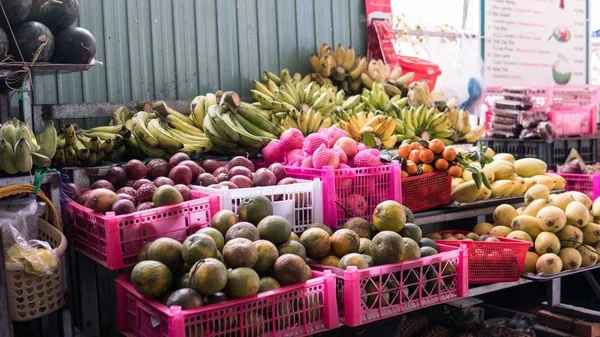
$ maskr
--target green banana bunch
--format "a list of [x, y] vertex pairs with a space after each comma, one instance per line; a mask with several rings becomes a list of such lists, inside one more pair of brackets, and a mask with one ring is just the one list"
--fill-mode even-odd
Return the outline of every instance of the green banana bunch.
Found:
[[295, 85], [300, 82], [307, 86], [311, 79], [310, 75], [303, 76], [299, 73], [294, 73], [294, 75], [291, 75], [288, 68], [284, 68], [280, 73], [280, 76], [272, 72], [266, 71], [260, 76], [260, 81], [266, 85], [270, 83], [268, 82], [273, 82], [277, 87], [285, 83], [291, 83]]
[[46, 167], [51, 165], [51, 160], [56, 150], [56, 137], [52, 138], [52, 134], [56, 134], [53, 124], [49, 123], [42, 134], [36, 136], [30, 126], [23, 122], [14, 118], [6, 121], [0, 128], [0, 169], [9, 174], [24, 173], [30, 172], [33, 167]]
[[335, 85], [343, 90], [347, 93], [358, 93], [362, 87], [361, 75], [367, 68], [366, 57], [356, 57], [353, 47], [346, 49], [339, 43], [335, 51], [325, 43], [321, 47], [319, 53], [310, 55], [310, 62], [314, 72], [311, 76], [311, 79], [321, 85]]
[[430, 93], [428, 84], [424, 81], [420, 81], [418, 82], [414, 82], [409, 86], [408, 95], [409, 103], [412, 105], [424, 105], [428, 108], [434, 107], [434, 101]]
[[204, 128], [204, 132], [214, 145], [213, 151], [226, 155], [247, 155], [254, 156], [259, 153], [262, 148], [268, 144], [271, 140], [278, 139], [282, 131], [281, 127], [274, 124], [267, 118], [270, 117], [253, 104], [241, 102], [235, 93], [227, 91], [224, 95], [220, 103], [209, 107], [206, 114], [203, 122]]
[[286, 128], [299, 126], [306, 118], [307, 122], [304, 132], [311, 133], [308, 121], [314, 119], [314, 128], [327, 127], [331, 125], [333, 121], [332, 119], [337, 119], [335, 113], [338, 108], [338, 102], [343, 102], [344, 92], [339, 90], [337, 93], [333, 87], [320, 86], [314, 82], [310, 82], [305, 86], [303, 82], [297, 82], [295, 85], [290, 82], [278, 86], [273, 82], [268, 82], [266, 86], [262, 82], [255, 81], [255, 89], [251, 90], [253, 98], [259, 103], [256, 105], [265, 110], [270, 110], [270, 112], [262, 112], [261, 116], [269, 119], [273, 124], [280, 125]]
[[446, 145], [450, 145], [454, 143], [453, 139], [456, 134], [452, 128], [452, 122], [449, 118], [447, 112], [441, 112], [435, 107], [428, 108], [423, 105], [417, 107], [413, 106], [409, 107], [404, 107], [399, 114], [399, 118], [395, 118], [395, 132], [397, 136], [397, 142], [410, 143], [421, 140], [426, 140], [439, 139]]
[[368, 112], [372, 112], [386, 115], [398, 119], [400, 111], [408, 104], [408, 98], [402, 98], [401, 92], [396, 88], [397, 92], [393, 96], [386, 90], [386, 86], [390, 86], [389, 84], [385, 84], [381, 82], [377, 82], [372, 85], [372, 90], [364, 88], [359, 100], [364, 104], [364, 110]]

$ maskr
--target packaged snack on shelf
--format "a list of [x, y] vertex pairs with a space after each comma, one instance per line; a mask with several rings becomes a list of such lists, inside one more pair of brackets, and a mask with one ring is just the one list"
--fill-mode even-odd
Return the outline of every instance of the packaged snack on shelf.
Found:
[[532, 108], [533, 107], [533, 103], [529, 102], [525, 102], [515, 101], [504, 99], [500, 99], [496, 101], [495, 102], [495, 106], [496, 108], [505, 109], [524, 110], [528, 110]]

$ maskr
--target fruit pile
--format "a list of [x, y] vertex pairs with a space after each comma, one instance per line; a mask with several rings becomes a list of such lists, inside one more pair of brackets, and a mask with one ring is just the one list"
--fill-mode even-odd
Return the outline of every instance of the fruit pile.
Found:
[[[495, 155], [491, 149], [487, 148], [486, 155], [493, 158], [492, 162], [486, 165], [481, 169], [490, 184], [489, 188], [484, 185], [477, 189], [477, 180], [481, 180], [482, 176], [475, 174], [470, 170], [464, 170], [461, 176], [454, 176], [452, 183], [452, 189], [451, 200], [458, 202], [473, 202], [479, 200], [485, 200], [489, 198], [503, 197], [525, 195], [533, 186], [540, 185], [544, 185], [550, 190], [560, 190], [564, 188], [566, 183], [565, 179], [557, 174], [547, 173], [546, 167], [546, 163], [541, 160], [534, 158], [526, 158], [517, 160], [510, 154], [499, 154]], [[478, 163], [472, 163], [475, 167], [480, 167]]]
[[267, 163], [280, 162], [284, 165], [300, 167], [321, 169], [326, 166], [331, 166], [335, 169], [344, 169], [354, 167], [371, 167], [384, 165], [380, 159], [380, 152], [347, 136], [345, 131], [336, 127], [331, 127], [327, 129], [322, 129], [317, 133], [305, 137], [300, 130], [292, 128], [283, 132], [278, 141], [272, 141], [261, 151]]
[[188, 186], [192, 181], [196, 181], [204, 169], [183, 153], [177, 153], [170, 158], [169, 162], [163, 159], [152, 159], [147, 164], [135, 159], [129, 161], [124, 167], [117, 166], [109, 168], [104, 179], [95, 181], [89, 190], [81, 190], [72, 183], [71, 199], [95, 212], [102, 213], [111, 211], [118, 215], [128, 214], [153, 208], [181, 203], [192, 199], [192, 192]]
[[438, 254], [437, 244], [431, 240], [423, 237], [420, 227], [414, 224], [414, 220], [411, 210], [394, 201], [385, 201], [376, 207], [373, 216], [373, 225], [364, 219], [356, 217], [350, 219], [344, 224], [344, 228], [334, 232], [327, 226], [320, 224], [309, 225], [305, 232], [300, 235], [300, 242], [305, 248], [307, 257], [316, 263], [326, 266], [345, 269], [349, 266], [354, 266], [358, 269], [365, 269], [370, 267], [418, 259], [423, 256], [428, 256]]
[[297, 81], [293, 80], [279, 84], [269, 79], [266, 84], [255, 81], [255, 89], [251, 91], [253, 97], [258, 103], [258, 108], [265, 110], [261, 115], [276, 125], [281, 125], [285, 128], [298, 128], [306, 135], [316, 132], [321, 128], [328, 128], [332, 123], [333, 114], [338, 105], [343, 105], [345, 93], [329, 86], [321, 86], [314, 82]]
[[565, 270], [569, 270], [596, 265], [600, 252], [600, 225], [594, 223], [594, 219], [600, 219], [600, 201], [592, 203], [591, 199], [582, 193], [573, 191], [559, 194], [550, 194], [550, 190], [546, 185], [536, 184], [527, 191], [524, 198], [526, 206], [515, 210], [511, 205], [505, 204], [498, 206], [493, 213], [494, 224], [482, 223], [476, 225], [473, 231], [477, 235], [491, 235], [533, 242], [535, 250], [527, 252], [523, 273], [530, 273], [555, 274]]
[[[168, 238], [162, 238], [145, 245], [138, 254], [138, 262], [131, 272], [132, 283], [136, 290], [144, 296], [158, 299], [167, 306], [180, 306], [185, 310], [245, 297], [312, 279], [312, 271], [305, 262], [306, 254], [296, 235], [292, 233], [290, 224], [283, 218], [273, 214], [271, 202], [262, 195], [242, 200], [239, 210], [239, 216], [230, 211], [222, 210], [215, 214], [211, 222], [212, 227], [203, 228], [185, 239], [184, 243]], [[258, 321], [262, 321], [264, 317], [255, 317]]]
[[[280, 134], [280, 127], [270, 122], [268, 118], [268, 114], [250, 104], [241, 102], [239, 96], [234, 92], [225, 92], [220, 99], [220, 104], [216, 104], [207, 108], [203, 123], [203, 130], [214, 145], [213, 152], [225, 155], [248, 155], [254, 157], [273, 139], [277, 139]], [[202, 113], [194, 112], [194, 117], [197, 118]]]
[[8, 174], [25, 173], [31, 171], [33, 167], [47, 167], [51, 165], [51, 161], [55, 154], [57, 142], [57, 133], [52, 122], [48, 124], [42, 133], [36, 136], [33, 131], [27, 124], [14, 118], [6, 121], [0, 128], [0, 169]]
[[263, 168], [255, 169], [254, 163], [245, 157], [237, 156], [227, 162], [221, 162], [214, 160], [205, 160], [199, 164], [206, 171], [199, 175], [195, 183], [198, 185], [213, 188], [217, 188], [226, 187], [230, 189], [247, 188], [258, 186], [265, 186], [284, 185], [296, 183], [294, 178], [286, 178], [285, 169], [282, 164], [276, 163], [271, 164], [268, 168]]
[[398, 149], [398, 154], [403, 163], [402, 178], [437, 171], [447, 171], [452, 177], [458, 177], [462, 175], [463, 169], [457, 163], [457, 154], [455, 149], [451, 147], [446, 147], [440, 139], [435, 139], [430, 142], [423, 141], [419, 142], [415, 142], [408, 144], [404, 143]]
[[[368, 70], [366, 59], [365, 57], [356, 57], [354, 49], [350, 47], [346, 50], [340, 43], [335, 51], [324, 43], [320, 49], [319, 54], [312, 54], [310, 57], [310, 62], [314, 72], [311, 76], [312, 79], [321, 85], [337, 86], [342, 89], [347, 93], [360, 91], [362, 84], [361, 75]], [[391, 71], [389, 67], [382, 67], [382, 76], [384, 76], [383, 71], [387, 69], [386, 75], [389, 79]], [[395, 70], [394, 75], [399, 72]]]

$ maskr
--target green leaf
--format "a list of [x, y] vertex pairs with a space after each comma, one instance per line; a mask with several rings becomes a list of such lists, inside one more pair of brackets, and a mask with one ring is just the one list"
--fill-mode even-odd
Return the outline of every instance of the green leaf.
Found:
[[419, 145], [423, 146], [427, 148], [429, 148], [429, 142], [426, 140], [422, 140], [418, 141]]
[[480, 174], [482, 179], [483, 185], [487, 188], [491, 190], [492, 188], [488, 178], [484, 171], [480, 171]]
[[376, 140], [374, 138], [370, 133], [366, 132], [363, 135], [363, 143], [368, 146], [372, 148], [376, 148], [377, 146]]
[[475, 173], [472, 176], [475, 182], [477, 189], [480, 189], [482, 185], [482, 179], [481, 174]]
[[485, 153], [482, 153], [481, 156], [482, 161], [486, 163], [487, 164], [491, 163], [495, 160], [491, 156]]

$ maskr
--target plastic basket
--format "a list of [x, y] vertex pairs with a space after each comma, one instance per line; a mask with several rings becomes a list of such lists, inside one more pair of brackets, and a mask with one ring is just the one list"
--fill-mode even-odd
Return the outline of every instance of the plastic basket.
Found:
[[226, 186], [220, 189], [216, 189], [194, 185], [190, 186], [192, 190], [195, 190], [207, 193], [216, 193], [220, 195], [220, 209], [225, 210], [231, 210], [237, 214], [239, 205], [242, 199], [252, 196], [261, 195], [268, 197], [273, 203], [274, 214], [279, 215], [287, 219], [292, 225], [292, 230], [297, 233], [303, 232], [307, 226], [313, 223], [323, 223], [323, 217], [322, 183], [319, 179], [311, 180], [299, 180], [295, 184], [258, 187], [238, 189], [228, 189]]
[[39, 239], [48, 242], [55, 252], [58, 258], [58, 264], [55, 272], [48, 276], [40, 277], [26, 272], [24, 265], [17, 263], [6, 263], [6, 268], [5, 272], [6, 280], [6, 288], [8, 300], [8, 307], [11, 320], [16, 321], [25, 321], [32, 320], [47, 315], [60, 309], [64, 305], [63, 286], [64, 281], [62, 271], [62, 259], [67, 247], [67, 241], [64, 235], [57, 229], [42, 219], [37, 220]]
[[[517, 281], [520, 277], [525, 261], [527, 250], [534, 244], [525, 241], [496, 237], [502, 242], [490, 242], [455, 240], [436, 240], [436, 242], [452, 246], [465, 245], [469, 252], [469, 283], [488, 283]], [[450, 230], [437, 232], [442, 235], [445, 234], [467, 234], [470, 232], [457, 230]]]
[[75, 249], [109, 269], [116, 270], [136, 265], [137, 259], [137, 254], [144, 244], [162, 237], [169, 237], [181, 241], [201, 228], [209, 226], [213, 214], [219, 211], [220, 198], [218, 194], [210, 194], [196, 191], [192, 191], [193, 200], [174, 205], [155, 208], [124, 215], [115, 216], [111, 211], [104, 215], [95, 212], [71, 200], [65, 200], [64, 209], [68, 222], [72, 227], [72, 244]]
[[402, 196], [400, 180], [401, 172], [401, 165], [397, 163], [374, 167], [365, 167], [335, 170], [329, 166], [322, 169], [306, 168], [286, 166], [286, 171], [288, 176], [299, 179], [311, 180], [318, 178], [322, 181], [323, 209], [323, 223], [334, 228], [342, 228], [345, 221], [353, 217], [360, 217], [371, 221], [374, 208], [380, 203], [387, 200], [393, 200], [402, 203]]
[[451, 199], [451, 191], [452, 177], [445, 172], [438, 171], [410, 177], [402, 179], [402, 198], [404, 206], [408, 207], [412, 212], [416, 212], [426, 210], [439, 206], [449, 204]]
[[337, 277], [338, 306], [340, 314], [340, 323], [350, 326], [356, 326], [446, 302], [468, 295], [468, 276], [467, 249], [463, 246], [457, 247], [445, 245], [439, 245], [439, 254], [396, 264], [377, 266], [365, 269], [359, 270], [352, 266], [345, 270], [322, 265], [310, 265], [316, 270], [331, 270]]
[[600, 173], [588, 174], [576, 174], [558, 173], [565, 179], [566, 183], [565, 188], [566, 191], [577, 191], [586, 194], [591, 200], [595, 200], [596, 198], [600, 197]]
[[246, 337], [271, 336], [306, 336], [339, 327], [335, 293], [335, 276], [330, 273], [313, 272], [313, 279], [306, 282], [284, 287], [245, 298], [225, 302], [195, 309], [183, 310], [179, 307], [168, 307], [153, 299], [145, 298], [136, 291], [125, 274], [116, 280], [117, 303], [117, 330], [126, 336], [137, 337], [201, 337], [242, 336]]
[[437, 79], [442, 73], [440, 69], [437, 65], [433, 63], [419, 58], [406, 56], [398, 56], [398, 63], [402, 68], [404, 73], [410, 72], [414, 72], [415, 74], [412, 82], [423, 81], [427, 81], [430, 91], [434, 90]]
[[497, 153], [512, 153], [515, 159], [528, 158], [538, 158], [546, 162], [549, 170], [556, 170], [558, 165], [563, 165], [572, 148], [575, 148], [586, 163], [594, 163], [598, 161], [598, 139], [591, 137], [578, 137], [574, 138], [558, 138], [550, 142], [539, 140], [506, 139], [486, 138], [482, 138], [482, 143], [491, 148]]
[[[597, 132], [597, 118], [596, 107], [600, 100], [600, 87], [581, 85], [583, 86], [540, 86], [528, 87], [532, 90], [530, 94], [533, 104], [533, 109], [543, 110], [548, 112], [549, 120], [553, 125], [559, 137], [579, 136], [583, 137], [592, 136]], [[503, 98], [503, 87], [487, 87], [483, 96], [483, 102], [488, 106], [488, 110], [486, 114], [486, 130], [490, 130], [490, 121], [492, 114], [492, 108], [496, 100]]]
[[[11, 185], [0, 188], [0, 198], [15, 196], [36, 191], [35, 195], [46, 202], [46, 220], [37, 219], [38, 239], [45, 241], [52, 247], [57, 258], [57, 266], [50, 275], [39, 276], [28, 273], [24, 265], [20, 263], [5, 262], [5, 282], [7, 298], [7, 308], [11, 321], [26, 321], [36, 319], [52, 313], [60, 309], [64, 304], [64, 281], [62, 263], [67, 246], [67, 240], [60, 230], [60, 218], [51, 200], [40, 190], [33, 185], [23, 184], [19, 185]], [[47, 222], [52, 220], [56, 227]], [[5, 249], [11, 248], [4, 246]]]

